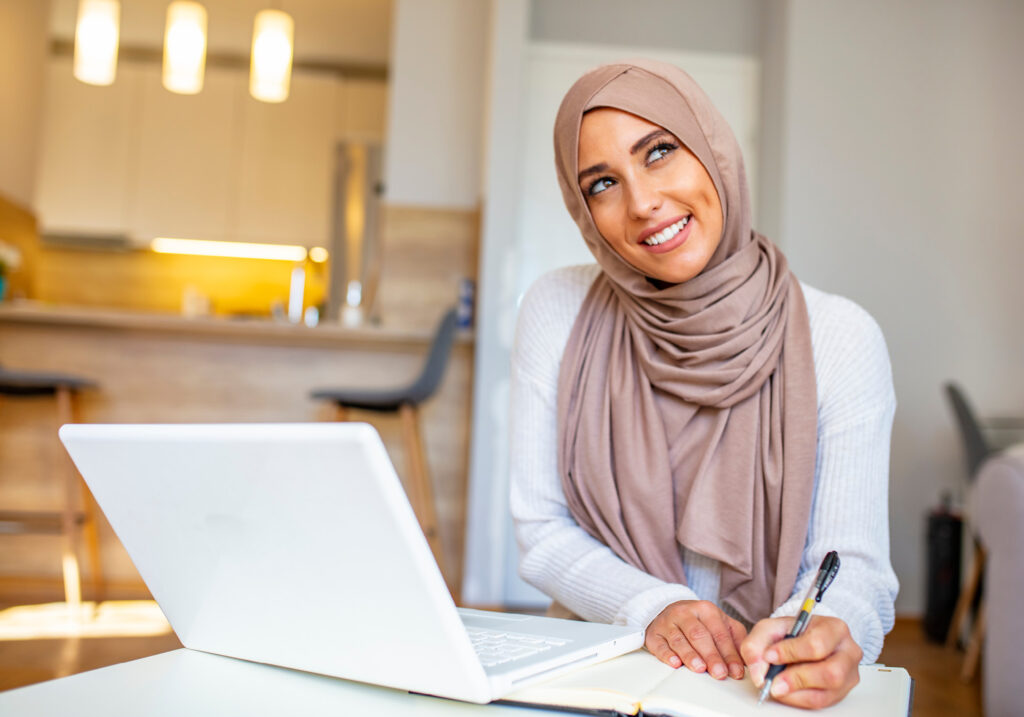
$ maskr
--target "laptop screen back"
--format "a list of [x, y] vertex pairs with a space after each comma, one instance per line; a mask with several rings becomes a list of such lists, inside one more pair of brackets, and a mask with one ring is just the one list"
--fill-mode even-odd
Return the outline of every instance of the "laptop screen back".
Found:
[[469, 699], [486, 694], [486, 676], [475, 657], [427, 543], [376, 431], [368, 425], [351, 423], [304, 424], [132, 425], [65, 425], [60, 436], [128, 553], [184, 645], [193, 649], [390, 686]]

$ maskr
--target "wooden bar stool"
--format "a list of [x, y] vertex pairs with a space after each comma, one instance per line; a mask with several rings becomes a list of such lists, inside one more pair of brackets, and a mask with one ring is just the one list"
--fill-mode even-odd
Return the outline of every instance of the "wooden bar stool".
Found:
[[[81, 605], [81, 583], [78, 559], [79, 546], [83, 535], [87, 546], [91, 569], [91, 581], [96, 601], [102, 600], [104, 590], [97, 524], [97, 507], [89, 490], [62, 447], [58, 443], [59, 459], [62, 466], [64, 494], [63, 508], [58, 512], [14, 511], [0, 511], [0, 532], [9, 534], [40, 533], [58, 534], [62, 536], [62, 564], [65, 598], [68, 605]], [[76, 421], [76, 396], [83, 389], [96, 387], [93, 382], [83, 378], [64, 374], [11, 370], [0, 367], [0, 397], [15, 398], [54, 396], [56, 406], [57, 426]]]
[[436, 504], [425, 454], [420, 422], [419, 405], [431, 397], [438, 387], [444, 374], [456, 331], [456, 312], [454, 308], [445, 314], [436, 331], [424, 366], [418, 377], [408, 385], [384, 388], [326, 388], [313, 390], [310, 395], [313, 399], [332, 401], [335, 405], [335, 420], [347, 421], [349, 408], [380, 412], [397, 412], [401, 420], [404, 447], [409, 474], [408, 483], [411, 503], [441, 571], [449, 580], [454, 577], [446, 568], [439, 532]]

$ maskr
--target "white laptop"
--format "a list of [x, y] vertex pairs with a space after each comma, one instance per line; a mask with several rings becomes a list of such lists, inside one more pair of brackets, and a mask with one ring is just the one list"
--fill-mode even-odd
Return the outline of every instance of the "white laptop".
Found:
[[59, 436], [183, 645], [187, 648], [422, 693], [482, 703], [561, 671], [623, 654], [643, 645], [643, 631], [634, 628], [456, 608], [378, 434], [370, 425], [354, 423], [307, 424], [64, 425]]

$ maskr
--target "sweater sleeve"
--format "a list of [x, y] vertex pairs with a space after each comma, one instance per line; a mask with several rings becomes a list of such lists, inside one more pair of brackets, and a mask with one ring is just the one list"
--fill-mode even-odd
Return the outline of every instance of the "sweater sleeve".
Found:
[[888, 490], [890, 433], [896, 404], [887, 349], [880, 328], [864, 310], [844, 298], [818, 293], [807, 298], [817, 304], [811, 312], [819, 403], [816, 479], [809, 530], [797, 582], [790, 598], [773, 615], [795, 616], [826, 552], [836, 549], [841, 557], [841, 568], [815, 613], [843, 618], [864, 654], [864, 663], [875, 662], [882, 648], [884, 635], [893, 627], [897, 580], [889, 559]]
[[543, 276], [529, 289], [521, 304], [512, 356], [510, 396], [510, 505], [521, 555], [520, 574], [522, 578], [585, 619], [599, 622], [634, 625], [644, 628], [671, 602], [697, 597], [687, 586], [666, 583], [626, 563], [600, 542], [584, 531], [570, 514], [557, 470], [557, 401], [558, 379], [562, 353], [586, 290], [596, 274], [590, 267], [574, 267]]

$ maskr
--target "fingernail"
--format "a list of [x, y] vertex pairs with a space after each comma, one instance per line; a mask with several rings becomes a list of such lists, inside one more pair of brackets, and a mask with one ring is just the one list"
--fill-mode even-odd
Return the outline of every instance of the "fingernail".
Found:
[[705, 664], [703, 660], [699, 658], [695, 658], [691, 663], [692, 669], [696, 671], [702, 670], [705, 668]]
[[758, 688], [762, 687], [767, 669], [766, 663], [762, 661], [758, 661], [749, 666], [751, 676], [754, 683]]
[[764, 659], [773, 664], [777, 662], [779, 658], [778, 652], [774, 649], [770, 649], [764, 653]]
[[723, 665], [719, 664], [715, 664], [711, 669], [712, 676], [717, 679], [723, 679], [726, 675], [726, 669]]
[[743, 667], [744, 666], [734, 663], [730, 667], [730, 672], [731, 676], [735, 679], [742, 679], [744, 670]]
[[669, 664], [675, 668], [681, 667], [682, 663], [681, 659], [677, 656], [674, 655], [670, 657]]
[[775, 680], [771, 689], [771, 694], [776, 697], [780, 697], [786, 695], [790, 689], [789, 685], [784, 680]]

